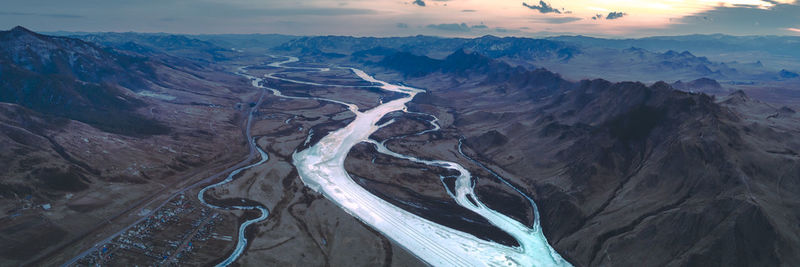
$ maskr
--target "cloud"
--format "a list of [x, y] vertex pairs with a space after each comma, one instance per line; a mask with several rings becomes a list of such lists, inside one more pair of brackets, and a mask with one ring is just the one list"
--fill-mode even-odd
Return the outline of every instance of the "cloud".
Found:
[[437, 30], [443, 31], [458, 32], [468, 32], [472, 29], [465, 23], [459, 23], [461, 24], [454, 23], [450, 23], [452, 24], [431, 24], [426, 26], [427, 28]]
[[397, 23], [396, 26], [398, 28], [406, 29], [409, 28], [409, 25], [405, 23]]
[[477, 12], [477, 10], [471, 9], [465, 9], [460, 12]]
[[800, 33], [800, 28], [786, 28], [786, 30], [791, 31], [796, 33]]
[[483, 24], [478, 24], [480, 25], [474, 25], [470, 27], [473, 29], [486, 29], [489, 27]]
[[610, 12], [606, 17], [607, 20], [612, 20], [621, 18], [628, 14], [621, 12]]
[[36, 16], [41, 17], [62, 18], [67, 18], [72, 19], [81, 18], [85, 18], [85, 16], [70, 14], [47, 13], [37, 13], [15, 12], [0, 12], [0, 16]]
[[552, 13], [561, 14], [561, 11], [557, 9], [552, 7], [551, 5], [546, 2], [542, 0], [540, 0], [538, 5], [530, 5], [526, 3], [523, 2], [522, 5], [530, 9], [534, 10], [538, 10], [541, 14]]
[[426, 3], [422, 0], [414, 0], [412, 3], [412, 4], [417, 5], [421, 7], [425, 7], [426, 5]]
[[563, 24], [582, 20], [582, 18], [576, 17], [546, 17], [542, 18], [538, 18], [532, 19], [532, 21], [540, 23], [555, 24]]
[[669, 28], [675, 32], [684, 33], [722, 33], [738, 35], [764, 35], [768, 34], [785, 35], [788, 28], [800, 28], [797, 23], [800, 23], [800, 5], [794, 4], [778, 4], [769, 8], [733, 7], [719, 7], [700, 13], [675, 19], [673, 24]]
[[591, 17], [592, 20], [602, 20], [604, 19], [609, 20], [613, 20], [621, 18], [627, 15], [627, 13], [622, 12], [618, 12], [613, 11], [608, 13], [608, 15], [598, 14], [595, 14], [597, 15]]

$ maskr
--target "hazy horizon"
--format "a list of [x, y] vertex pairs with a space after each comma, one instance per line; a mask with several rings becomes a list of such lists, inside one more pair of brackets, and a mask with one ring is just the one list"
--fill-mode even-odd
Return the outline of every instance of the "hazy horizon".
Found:
[[767, 37], [771, 36], [780, 37], [800, 37], [800, 36], [794, 35], [762, 34], [764, 35], [750, 34], [741, 35], [722, 33], [697, 33], [662, 35], [650, 35], [630, 37], [608, 35], [610, 36], [575, 33], [556, 33], [548, 35], [538, 35], [534, 34], [530, 35], [504, 35], [489, 33], [483, 35], [467, 36], [454, 36], [431, 34], [388, 35], [384, 36], [366, 35], [324, 34], [310, 34], [306, 35], [296, 34], [285, 34], [269, 32], [235, 33], [226, 33], [222, 32], [216, 33], [196, 33], [141, 31], [77, 31], [55, 30], [40, 30], [22, 25], [16, 25], [5, 29], [0, 29], [0, 31], [6, 31], [18, 26], [40, 34], [59, 36], [112, 33], [119, 34], [131, 33], [136, 34], [171, 35], [202, 36], [229, 35], [239, 35], [243, 36], [250, 35], [277, 35], [303, 37], [309, 37], [332, 36], [343, 37], [366, 38], [372, 37], [377, 38], [402, 38], [420, 36], [443, 38], [462, 38], [469, 39], [478, 38], [486, 36], [492, 36], [500, 38], [508, 37], [517, 38], [544, 38], [567, 37], [584, 37], [606, 39], [635, 39], [664, 37], [697, 36], [707, 36], [722, 35], [736, 37]]
[[537, 37], [568, 35], [579, 35], [609, 38], [630, 38], [700, 34], [722, 34], [738, 36], [763, 35], [800, 36], [800, 6], [796, 0], [780, 0], [673, 1], [665, 0], [641, 1], [606, 1], [600, 4], [589, 1], [514, 1], [494, 2], [474, 0], [420, 0], [408, 1], [316, 0], [299, 3], [272, 0], [266, 1], [239, 0], [235, 1], [186, 1], [182, 0], [137, 2], [133, 3], [117, 1], [81, 1], [77, 3], [43, 0], [34, 2], [13, 0], [8, 2], [0, 14], [0, 28], [11, 28], [18, 25], [40, 32], [135, 32], [189, 34], [279, 34], [305, 36], [318, 35], [362, 36], [387, 37], [425, 35], [447, 37], [474, 37], [488, 35], [500, 36]]

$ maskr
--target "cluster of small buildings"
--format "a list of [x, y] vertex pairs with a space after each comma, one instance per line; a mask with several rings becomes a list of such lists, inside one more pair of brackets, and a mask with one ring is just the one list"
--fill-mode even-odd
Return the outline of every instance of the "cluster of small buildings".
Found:
[[125, 264], [134, 263], [138, 265], [158, 265], [177, 264], [190, 253], [194, 250], [197, 245], [214, 237], [215, 226], [222, 221], [223, 217], [216, 213], [212, 213], [210, 209], [205, 207], [198, 208], [197, 203], [187, 199], [184, 195], [180, 195], [156, 211], [149, 215], [146, 219], [130, 228], [125, 232], [101, 247], [95, 252], [91, 253], [79, 261], [77, 265], [91, 265], [95, 266]]
[[51, 209], [51, 203], [38, 203], [34, 200], [32, 195], [26, 195], [25, 197], [18, 199], [15, 207], [10, 210], [6, 211], [5, 210], [5, 214], [9, 214], [8, 217], [13, 218], [23, 215], [24, 212], [32, 210], [36, 210], [40, 209], [46, 211]]

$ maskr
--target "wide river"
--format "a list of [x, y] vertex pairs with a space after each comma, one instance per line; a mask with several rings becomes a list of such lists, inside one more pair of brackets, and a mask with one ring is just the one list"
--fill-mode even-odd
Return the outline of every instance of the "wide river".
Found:
[[[336, 102], [347, 105], [356, 116], [350, 124], [325, 136], [314, 145], [293, 155], [293, 163], [305, 185], [320, 193], [350, 214], [393, 240], [424, 261], [435, 266], [570, 266], [547, 242], [539, 225], [538, 216], [533, 226], [529, 227], [484, 205], [474, 193], [470, 173], [462, 165], [446, 161], [427, 161], [389, 151], [382, 143], [369, 139], [370, 135], [381, 127], [390, 124], [377, 125], [378, 121], [388, 113], [396, 111], [406, 111], [406, 104], [423, 90], [405, 86], [391, 84], [378, 80], [358, 69], [349, 69], [356, 75], [366, 81], [374, 83], [383, 90], [405, 94], [405, 97], [390, 101], [365, 111], [360, 111], [351, 104]], [[354, 182], [344, 168], [344, 161], [351, 148], [362, 141], [374, 144], [380, 153], [421, 163], [455, 170], [461, 173], [456, 181], [455, 192], [450, 192], [458, 204], [484, 217], [491, 223], [514, 237], [521, 246], [511, 247], [478, 238], [472, 235], [443, 226], [404, 210], [374, 195]], [[287, 63], [296, 62], [296, 57], [282, 62], [270, 65], [280, 67]], [[316, 68], [315, 71], [327, 71], [327, 68]], [[271, 89], [278, 96], [277, 90]], [[447, 190], [443, 183], [443, 190]]]

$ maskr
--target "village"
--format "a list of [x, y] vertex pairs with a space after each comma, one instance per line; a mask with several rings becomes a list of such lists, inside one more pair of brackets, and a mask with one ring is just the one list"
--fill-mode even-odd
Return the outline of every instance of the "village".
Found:
[[202, 205], [195, 200], [182, 194], [175, 198], [141, 222], [106, 244], [100, 244], [98, 249], [75, 263], [80, 266], [131, 265], [140, 265], [145, 262], [149, 265], [166, 266], [189, 265], [205, 263], [221, 257], [235, 244], [232, 235], [236, 228], [235, 220]]

